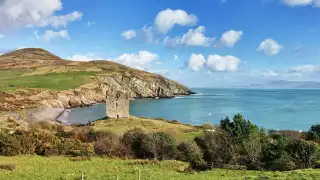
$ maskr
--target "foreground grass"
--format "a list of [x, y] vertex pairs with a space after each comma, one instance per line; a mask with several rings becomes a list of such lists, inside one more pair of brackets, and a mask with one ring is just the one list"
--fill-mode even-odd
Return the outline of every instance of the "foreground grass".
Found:
[[143, 160], [127, 160], [107, 159], [96, 157], [93, 158], [89, 161], [81, 161], [73, 162], [67, 157], [50, 157], [28, 156], [23, 156], [19, 157], [0, 157], [0, 164], [12, 164], [16, 165], [16, 169], [12, 171], [0, 169], [0, 179], [7, 179], [22, 180], [26, 179], [39, 180], [47, 179], [45, 180], [78, 180], [83, 172], [87, 180], [115, 180], [117, 175], [119, 175], [119, 179], [132, 180], [138, 179], [138, 171], [141, 170], [141, 180], [161, 180], [165, 179], [170, 180], [200, 180], [217, 179], [221, 180], [230, 179], [288, 179], [308, 179], [312, 180], [319, 179], [320, 175], [320, 171], [316, 170], [303, 170], [288, 172], [269, 172], [255, 171], [233, 170], [228, 170], [216, 169], [211, 171], [195, 173], [197, 172], [184, 172], [182, 171], [188, 167], [188, 164], [177, 161], [166, 161], [154, 163], [142, 163], [145, 165], [137, 165]]

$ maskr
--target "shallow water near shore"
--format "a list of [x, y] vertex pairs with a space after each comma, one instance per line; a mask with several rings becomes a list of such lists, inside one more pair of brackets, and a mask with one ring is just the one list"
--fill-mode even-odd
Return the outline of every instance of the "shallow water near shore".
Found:
[[[306, 130], [310, 128], [312, 124], [320, 123], [320, 89], [281, 89], [277, 90], [265, 89], [202, 89], [191, 89], [198, 94], [187, 96], [181, 96], [171, 99], [150, 99], [132, 100], [130, 104], [130, 114], [134, 116], [140, 116], [154, 118], [162, 118], [170, 120], [177, 120], [183, 123], [193, 124], [197, 125], [207, 123], [211, 123], [218, 124], [221, 119], [227, 116], [231, 117], [236, 113], [240, 112], [248, 119], [257, 125], [262, 126], [268, 129], [279, 129]], [[83, 124], [87, 122], [105, 117], [105, 104], [98, 104], [94, 106], [83, 108], [77, 108], [68, 110], [59, 116], [58, 120], [68, 123], [75, 124]]]

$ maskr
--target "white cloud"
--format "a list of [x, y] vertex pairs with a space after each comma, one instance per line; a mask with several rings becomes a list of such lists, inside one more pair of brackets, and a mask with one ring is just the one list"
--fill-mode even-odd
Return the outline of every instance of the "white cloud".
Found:
[[43, 33], [45, 34], [39, 35], [37, 31], [35, 32], [34, 33], [37, 39], [38, 39], [48, 42], [54, 39], [65, 39], [70, 40], [70, 37], [67, 30], [55, 31], [49, 30], [47, 30]]
[[268, 71], [262, 73], [263, 76], [268, 77], [275, 77], [279, 76], [279, 73], [276, 72], [272, 70], [268, 70]]
[[130, 40], [136, 37], [136, 31], [132, 30], [127, 30], [129, 31], [125, 31], [121, 34], [125, 39]]
[[262, 41], [257, 49], [257, 51], [261, 51], [265, 53], [267, 55], [272, 56], [278, 54], [283, 47], [282, 45], [281, 45], [276, 41], [272, 39], [268, 38], [267, 40], [266, 38], [263, 42]]
[[214, 71], [236, 71], [241, 60], [233, 56], [228, 55], [228, 56], [210, 55], [209, 55], [207, 60], [206, 62], [206, 66], [209, 70]]
[[75, 11], [69, 14], [57, 16], [54, 14], [62, 9], [62, 4], [61, 0], [40, 0], [42, 1], [36, 0], [1, 0], [0, 11], [0, 31], [7, 31], [12, 28], [27, 27], [42, 27], [46, 26], [59, 27], [64, 27], [70, 22], [81, 19], [83, 15], [82, 12]]
[[144, 69], [152, 62], [158, 59], [158, 55], [157, 54], [146, 51], [141, 51], [137, 54], [129, 54], [125, 53], [116, 58], [113, 58], [109, 59], [109, 60], [123, 64], [134, 68], [140, 69]]
[[0, 38], [4, 38], [5, 36], [2, 34], [0, 34]]
[[297, 66], [292, 68], [288, 70], [291, 73], [307, 73], [320, 72], [320, 65], [299, 65], [301, 66]]
[[205, 63], [205, 59], [203, 55], [201, 54], [192, 54], [189, 59], [186, 63], [186, 66], [190, 69], [194, 71], [198, 71], [202, 69]]
[[169, 31], [177, 24], [183, 26], [187, 26], [196, 25], [198, 19], [195, 15], [191, 14], [189, 14], [186, 12], [182, 10], [178, 9], [179, 10], [165, 9], [167, 10], [160, 11], [157, 15], [155, 19], [154, 23], [159, 32], [163, 33], [167, 33]]
[[152, 30], [152, 27], [143, 26], [142, 31], [144, 33], [146, 41], [150, 43], [154, 42], [154, 38]]
[[224, 45], [229, 47], [233, 47], [241, 38], [241, 37], [243, 34], [243, 32], [241, 31], [230, 30], [226, 32], [225, 32], [222, 36], [220, 40], [220, 42]]
[[82, 19], [83, 13], [78, 11], [75, 11], [71, 13], [66, 15], [56, 16], [52, 16], [44, 19], [40, 21], [39, 26], [42, 27], [49, 26], [49, 25], [56, 28], [59, 27], [66, 27], [69, 22], [73, 22], [74, 21]]
[[189, 59], [190, 60], [186, 61], [186, 66], [190, 69], [194, 71], [198, 71], [204, 68], [205, 68], [211, 72], [223, 72], [230, 71], [228, 72], [236, 71], [241, 61], [241, 60], [236, 57], [229, 55], [225, 56], [215, 55], [209, 55], [207, 59], [207, 61], [202, 54], [192, 54]]
[[173, 56], [175, 61], [178, 61], [179, 60], [179, 56], [177, 55], [175, 55]]
[[304, 6], [313, 4], [314, 0], [281, 0], [282, 2], [290, 6]]
[[164, 44], [169, 47], [176, 47], [179, 45], [198, 46], [208, 47], [212, 46], [214, 41], [215, 41], [215, 38], [207, 37], [204, 35], [205, 31], [205, 27], [203, 26], [199, 26], [198, 28], [194, 29], [189, 29], [187, 33], [185, 33], [182, 37], [176, 36], [178, 37], [171, 38], [167, 36], [164, 40]]
[[95, 54], [96, 53], [89, 53], [91, 52], [84, 54], [75, 54], [72, 56], [68, 56], [67, 59], [75, 61], [87, 61], [98, 60], [102, 60], [104, 59], [100, 57]]

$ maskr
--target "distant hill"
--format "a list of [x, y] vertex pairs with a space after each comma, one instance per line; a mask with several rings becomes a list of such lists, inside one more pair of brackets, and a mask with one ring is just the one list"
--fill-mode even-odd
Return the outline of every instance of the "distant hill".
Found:
[[236, 88], [249, 88], [266, 89], [305, 89], [316, 89], [320, 88], [320, 82], [312, 81], [293, 81], [279, 80], [277, 81], [273, 81], [263, 84], [254, 84], [239, 86], [233, 87]]
[[0, 56], [0, 111], [6, 111], [37, 107], [45, 107], [62, 108], [77, 107], [105, 101], [105, 94], [107, 90], [114, 91], [120, 90], [125, 91], [132, 97], [139, 98], [172, 97], [176, 95], [187, 95], [192, 92], [186, 87], [178, 83], [159, 75], [135, 69], [113, 62], [103, 60], [86, 62], [65, 60], [52, 53], [40, 48], [26, 48], [13, 51]]

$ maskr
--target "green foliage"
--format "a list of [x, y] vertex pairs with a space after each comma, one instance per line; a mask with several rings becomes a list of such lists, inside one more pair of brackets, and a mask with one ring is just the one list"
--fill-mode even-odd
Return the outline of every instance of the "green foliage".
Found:
[[208, 163], [213, 163], [221, 165], [224, 164], [231, 164], [235, 162], [238, 155], [237, 147], [233, 144], [231, 137], [225, 132], [221, 130], [218, 129], [214, 132], [206, 132], [203, 136], [197, 137], [196, 136], [195, 141], [202, 151], [204, 160]]
[[312, 126], [308, 132], [307, 133], [307, 139], [309, 140], [313, 140], [320, 141], [320, 124], [316, 124], [318, 125], [312, 125]]
[[263, 162], [265, 162], [267, 168], [270, 168], [276, 163], [274, 162], [286, 156], [287, 154], [286, 149], [289, 139], [286, 137], [282, 135], [276, 135], [276, 134], [271, 137], [272, 138], [263, 148]]
[[179, 154], [178, 158], [183, 161], [191, 163], [192, 165], [197, 164], [201, 164], [203, 163], [201, 150], [200, 149], [195, 142], [186, 141], [182, 141], [177, 147]]
[[249, 139], [252, 134], [259, 132], [259, 128], [255, 125], [250, 122], [249, 120], [245, 120], [241, 114], [236, 114], [233, 119], [233, 121], [232, 123], [228, 117], [220, 121], [220, 128], [229, 134], [232, 138], [235, 143], [242, 144]]

